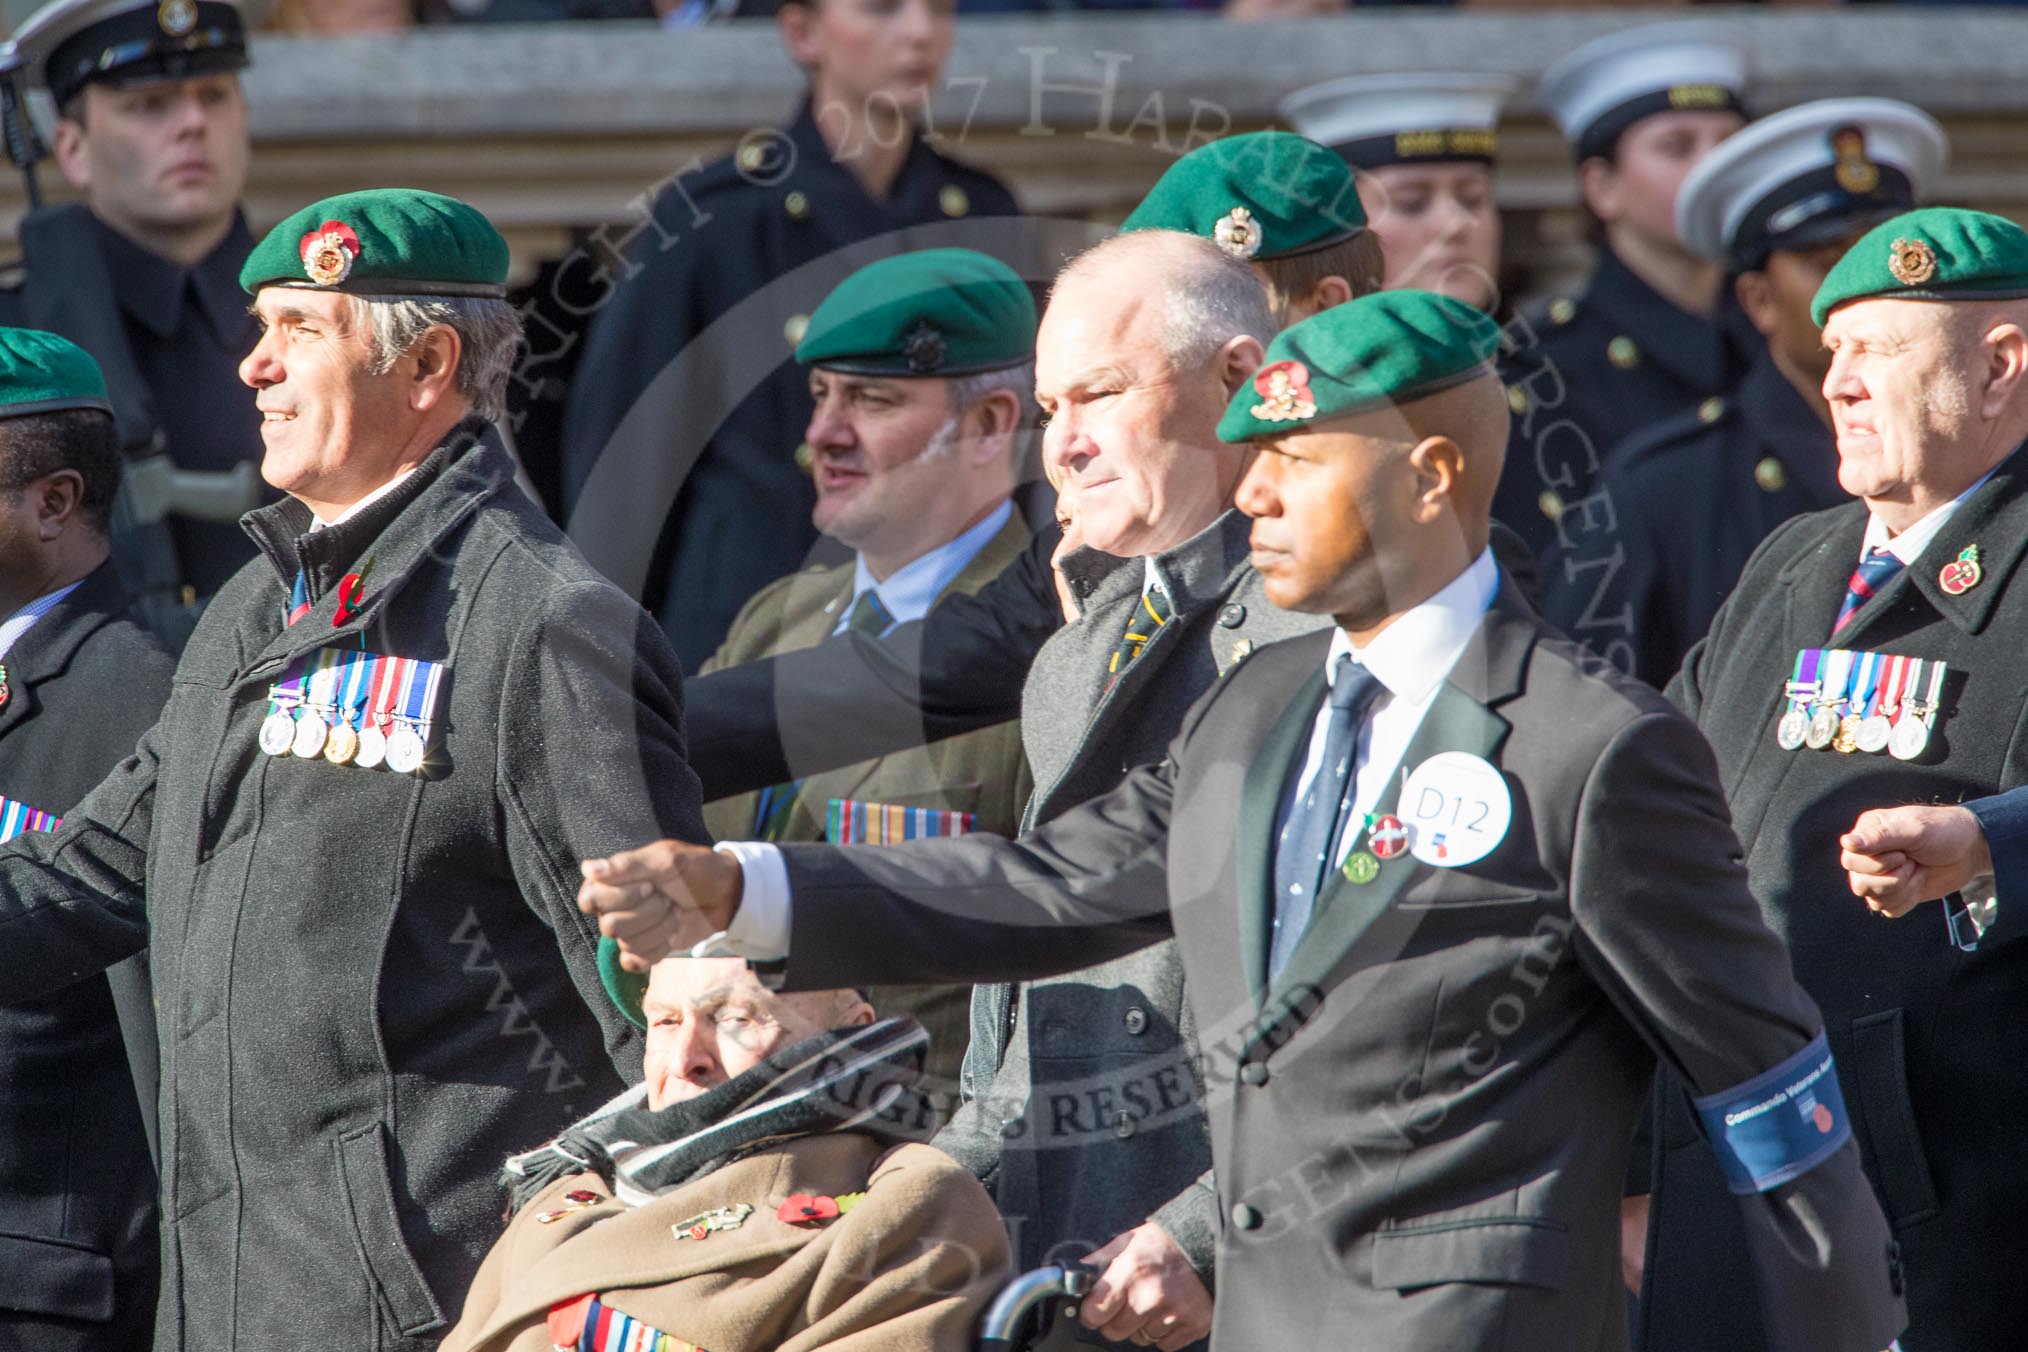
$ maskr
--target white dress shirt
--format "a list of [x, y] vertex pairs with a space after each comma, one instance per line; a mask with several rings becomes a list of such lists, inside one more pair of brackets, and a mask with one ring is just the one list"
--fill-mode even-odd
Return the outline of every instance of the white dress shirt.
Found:
[[1013, 513], [1010, 499], [957, 537], [905, 564], [884, 581], [875, 581], [862, 555], [856, 558], [854, 587], [850, 600], [837, 606], [841, 613], [832, 633], [844, 633], [854, 605], [862, 593], [871, 589], [896, 624], [923, 619], [943, 592], [1005, 526]]
[[[1370, 812], [1446, 678], [1479, 625], [1499, 586], [1498, 569], [1488, 549], [1441, 591], [1395, 620], [1364, 649], [1355, 649], [1342, 630], [1334, 635], [1327, 661], [1327, 676], [1340, 653], [1349, 653], [1379, 679], [1384, 689], [1370, 713], [1360, 739], [1354, 811]], [[741, 956], [757, 962], [786, 958], [792, 929], [791, 898], [785, 863], [777, 846], [754, 842], [722, 842], [716, 847], [739, 861], [744, 875], [742, 904], [727, 929], [693, 948], [692, 956]], [[1293, 794], [1300, 795], [1321, 764], [1329, 703], [1319, 711], [1305, 767]]]
[[1914, 564], [1934, 537], [1942, 530], [1961, 505], [1992, 476], [1990, 471], [1952, 500], [1936, 508], [1903, 531], [1894, 534], [1877, 516], [1869, 516], [1860, 553], [1862, 563], [1877, 548], [1883, 548], [1897, 557], [1905, 567]]
[[412, 466], [344, 509], [332, 520], [326, 521], [314, 514], [310, 528], [313, 532], [340, 524], [356, 516], [370, 505], [391, 493], [420, 466]]
[[4, 621], [0, 621], [0, 658], [4, 658], [7, 653], [36, 622], [59, 604], [81, 584], [81, 580], [45, 594], [31, 601]]
[[[1359, 739], [1351, 814], [1354, 820], [1372, 811], [1393, 775], [1413, 768], [1400, 763], [1436, 696], [1498, 592], [1499, 573], [1489, 548], [1439, 593], [1400, 616], [1363, 649], [1355, 647], [1343, 629], [1335, 631], [1326, 660], [1326, 678], [1334, 684], [1338, 657], [1348, 655], [1378, 680], [1383, 690], [1369, 710]], [[1317, 712], [1305, 765], [1278, 812], [1278, 830], [1322, 768], [1331, 710], [1327, 699]], [[1341, 864], [1359, 838], [1359, 832], [1345, 831], [1336, 863]]]

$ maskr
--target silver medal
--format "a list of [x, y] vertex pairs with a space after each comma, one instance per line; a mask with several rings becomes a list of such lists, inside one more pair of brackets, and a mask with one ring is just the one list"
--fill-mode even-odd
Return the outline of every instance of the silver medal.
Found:
[[1871, 754], [1879, 754], [1887, 749], [1892, 738], [1893, 724], [1885, 715], [1876, 714], [1866, 718], [1862, 721], [1856, 737], [1858, 747], [1861, 751]]
[[1780, 719], [1777, 732], [1777, 742], [1781, 749], [1791, 751], [1801, 748], [1804, 744], [1809, 729], [1809, 717], [1800, 709], [1791, 707]]
[[388, 735], [385, 756], [387, 768], [397, 773], [406, 774], [412, 773], [421, 767], [425, 757], [425, 747], [422, 739], [412, 727], [403, 726]]
[[267, 716], [262, 724], [259, 733], [259, 746], [264, 753], [271, 756], [286, 755], [292, 748], [296, 733], [294, 721], [289, 710], [279, 710]]
[[1805, 740], [1807, 746], [1814, 750], [1821, 750], [1830, 746], [1839, 729], [1840, 720], [1835, 708], [1821, 705], [1810, 717]]
[[352, 762], [357, 766], [370, 769], [379, 767], [386, 759], [388, 744], [385, 734], [377, 727], [369, 725], [360, 730], [358, 747]]
[[315, 758], [321, 753], [329, 730], [328, 724], [315, 712], [304, 709], [295, 724], [292, 751], [295, 756], [306, 759]]
[[1912, 761], [1922, 756], [1929, 742], [1930, 730], [1926, 719], [1913, 713], [1906, 713], [1895, 726], [1891, 735], [1889, 750], [1897, 760]]

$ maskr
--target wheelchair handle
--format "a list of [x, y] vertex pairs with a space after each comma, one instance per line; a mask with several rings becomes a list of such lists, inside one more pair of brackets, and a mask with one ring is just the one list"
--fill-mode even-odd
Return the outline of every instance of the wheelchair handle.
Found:
[[1090, 1293], [1098, 1275], [1095, 1268], [1081, 1264], [1040, 1268], [1020, 1275], [1002, 1290], [989, 1309], [982, 1324], [979, 1352], [1019, 1352], [1025, 1345], [1024, 1326], [1030, 1313], [1052, 1299], [1066, 1297], [1075, 1301]]

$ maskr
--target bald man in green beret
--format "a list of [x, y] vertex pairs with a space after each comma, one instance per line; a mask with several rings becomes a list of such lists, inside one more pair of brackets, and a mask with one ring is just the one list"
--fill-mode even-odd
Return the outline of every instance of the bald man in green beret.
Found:
[[[1012, 501], [1020, 432], [1032, 426], [1036, 311], [1028, 286], [1008, 266], [973, 250], [936, 248], [876, 261], [845, 279], [815, 311], [795, 355], [806, 366], [814, 410], [805, 434], [817, 496], [813, 519], [819, 531], [854, 551], [850, 563], [814, 565], [768, 586], [747, 602], [702, 673], [810, 646], [838, 633], [878, 636], [922, 616], [945, 594], [973, 594], [1015, 560], [1031, 539], [1027, 523]], [[1013, 834], [1032, 786], [1016, 721], [707, 804], [705, 821], [716, 837], [850, 844], [972, 831]], [[878, 1009], [921, 1019], [930, 1036], [925, 1084], [943, 1116], [955, 1105], [959, 1067], [969, 1038], [970, 987], [887, 987], [872, 993]]]
[[521, 332], [504, 294], [508, 247], [483, 215], [455, 199], [409, 190], [373, 190], [322, 200], [287, 218], [255, 248], [240, 276], [264, 332], [240, 370], [262, 415], [263, 477], [288, 498], [245, 519], [260, 555], [222, 587], [184, 652], [167, 706], [132, 754], [50, 831], [21, 836], [0, 851], [0, 987], [15, 1001], [65, 987], [148, 945], [160, 1018], [162, 1282], [155, 1347], [267, 1350], [314, 1339], [338, 1347], [419, 1352], [447, 1330], [499, 1222], [495, 1174], [503, 1153], [550, 1135], [639, 1075], [639, 1036], [600, 994], [593, 930], [572, 905], [579, 858], [657, 832], [704, 839], [697, 782], [684, 761], [679, 670], [654, 623], [588, 565], [515, 484], [510, 459], [477, 439], [497, 413]]
[[[1633, 1126], [1657, 1051], [1711, 1102], [1769, 1305], [1809, 1312], [1808, 1349], [1882, 1347], [1902, 1326], [1885, 1261], [1885, 1226], [1864, 1182], [1815, 1011], [1747, 889], [1714, 765], [1694, 727], [1653, 692], [1594, 660], [1542, 623], [1502, 574], [1489, 551], [1489, 508], [1508, 434], [1494, 323], [1464, 302], [1409, 289], [1353, 300], [1283, 332], [1227, 411], [1219, 435], [1258, 452], [1237, 493], [1270, 601], [1335, 621], [1331, 629], [1260, 648], [1197, 703], [1163, 762], [1137, 769], [1114, 791], [1012, 842], [977, 836], [855, 851], [812, 846], [721, 853], [668, 841], [591, 865], [579, 900], [640, 963], [713, 933], [749, 957], [784, 957], [790, 989], [916, 971], [972, 981], [1034, 975], [1176, 938], [1202, 1037], [1221, 1211], [1214, 1346], [1265, 1349], [1345, 1336], [1396, 1352], [1482, 1347], [1624, 1349], [1618, 1208]], [[1765, 1120], [1749, 1112], [1771, 1082], [1808, 1084], [1818, 1116]]]
[[[1911, 1316], [1904, 1351], [2028, 1346], [2028, 1309], [2002, 1284], [1963, 1281], [1966, 1271], [2001, 1272], [2028, 1258], [2028, 1235], [2015, 1200], [2028, 1186], [2028, 1163], [2011, 1142], [2028, 1104], [2028, 1073], [1991, 1038], [2028, 1002], [2021, 902], [2009, 896], [2010, 797], [1992, 797], [2028, 780], [2019, 730], [2028, 712], [2018, 657], [2028, 637], [2028, 595], [2018, 575], [2028, 531], [2028, 231], [1999, 215], [1930, 207], [1892, 217], [1859, 239], [1828, 274], [1812, 305], [1830, 360], [1823, 387], [1837, 440], [1839, 484], [1859, 501], [1789, 521], [1763, 544], [1669, 691], [1716, 747], [1758, 897], [1794, 955], [1796, 975], [1824, 1010], [1833, 1050], [1864, 1090], [1858, 1137], [1890, 1222]], [[1689, 1312], [1725, 1308], [1716, 1345], [1753, 1350], [1767, 1343], [1722, 1300], [1737, 1276], [1710, 1176], [1665, 1115], [1654, 1198], [1648, 1303], [1687, 1331]], [[1957, 851], [1972, 857], [1985, 822], [1999, 842], [1998, 896], [1986, 866], [1947, 868], [1948, 852], [1908, 820], [1956, 824]], [[1932, 864], [1938, 873], [1910, 893], [1897, 886]], [[1713, 1346], [1688, 1336], [1658, 1346]]]

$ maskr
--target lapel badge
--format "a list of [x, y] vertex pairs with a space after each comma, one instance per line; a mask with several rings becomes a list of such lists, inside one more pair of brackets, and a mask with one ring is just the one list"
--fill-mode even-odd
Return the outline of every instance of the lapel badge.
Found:
[[1410, 839], [1408, 828], [1398, 817], [1390, 814], [1379, 817], [1373, 824], [1368, 844], [1371, 853], [1379, 860], [1388, 860], [1399, 856], [1409, 849]]
[[312, 282], [322, 286], [336, 285], [344, 281], [361, 251], [360, 239], [352, 228], [339, 221], [326, 221], [315, 230], [305, 234], [300, 241], [299, 248], [306, 274]]
[[1880, 177], [1878, 168], [1868, 155], [1864, 129], [1856, 125], [1846, 125], [1831, 132], [1829, 139], [1836, 158], [1834, 173], [1837, 182], [1844, 191], [1855, 196], [1869, 195], [1879, 187]]
[[1967, 546], [1955, 559], [1944, 565], [1939, 574], [1939, 585], [1945, 593], [1955, 596], [1963, 594], [1979, 584], [1984, 574], [1979, 557], [1979, 546], [1974, 543]]
[[722, 1206], [681, 1221], [671, 1227], [675, 1240], [701, 1240], [714, 1232], [731, 1231], [740, 1228], [754, 1212], [754, 1206], [743, 1203]]
[[1379, 873], [1379, 864], [1372, 853], [1365, 850], [1357, 850], [1347, 857], [1342, 869], [1343, 874], [1348, 881], [1356, 885], [1367, 885], [1376, 879]]
[[778, 1219], [790, 1224], [813, 1224], [834, 1220], [852, 1210], [865, 1196], [864, 1191], [833, 1196], [793, 1193], [781, 1204], [776, 1213]]
[[11, 688], [9, 682], [7, 670], [4, 664], [0, 664], [0, 708], [4, 708], [11, 697]]
[[538, 1214], [536, 1219], [539, 1224], [548, 1225], [577, 1212], [598, 1204], [602, 1200], [599, 1194], [588, 1190], [571, 1190], [565, 1197], [565, 1206]]
[[1253, 379], [1254, 388], [1264, 399], [1251, 409], [1252, 416], [1267, 422], [1295, 422], [1314, 417], [1318, 410], [1308, 390], [1311, 375], [1299, 361], [1285, 360], [1262, 368]]
[[1229, 254], [1243, 260], [1250, 260], [1259, 252], [1263, 241], [1263, 233], [1248, 207], [1235, 206], [1214, 224], [1213, 239], [1218, 247]]
[[1923, 241], [1897, 238], [1891, 242], [1888, 269], [1896, 281], [1905, 286], [1920, 286], [1932, 280], [1937, 270], [1937, 259], [1932, 247]]

